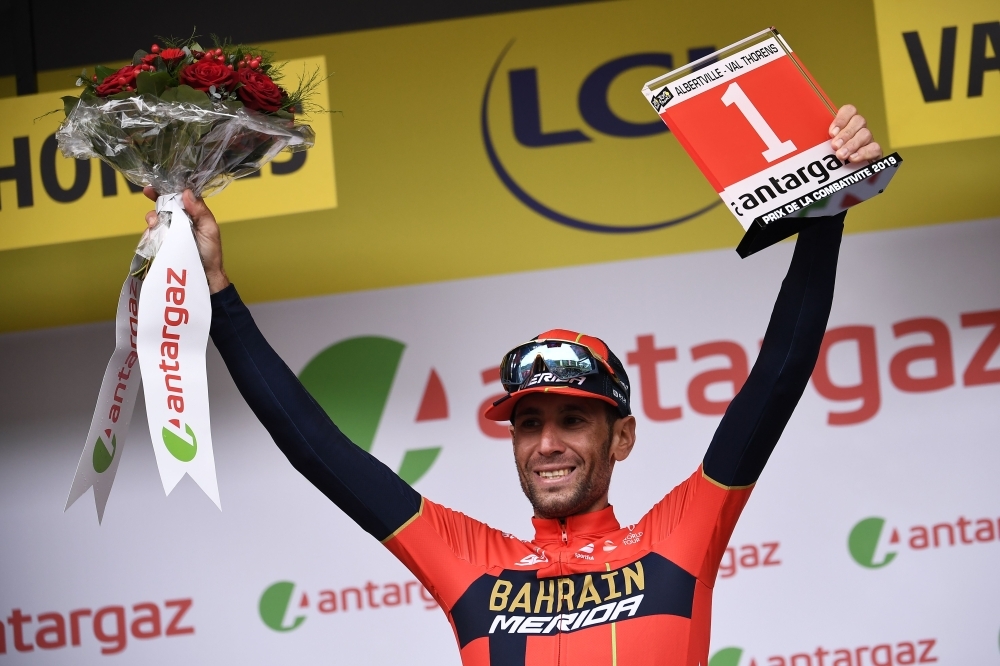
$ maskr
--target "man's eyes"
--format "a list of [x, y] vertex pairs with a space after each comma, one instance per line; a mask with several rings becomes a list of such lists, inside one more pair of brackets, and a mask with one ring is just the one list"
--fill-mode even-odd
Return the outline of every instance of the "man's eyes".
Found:
[[[515, 423], [515, 428], [531, 429], [540, 428], [542, 424], [541, 420], [537, 418], [526, 418]], [[569, 415], [561, 418], [560, 423], [565, 427], [577, 426], [586, 423], [586, 419], [580, 416]]]

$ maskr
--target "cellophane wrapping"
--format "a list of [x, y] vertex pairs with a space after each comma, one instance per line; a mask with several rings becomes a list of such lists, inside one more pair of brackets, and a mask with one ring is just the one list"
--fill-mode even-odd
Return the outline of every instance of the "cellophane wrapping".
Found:
[[[259, 170], [283, 150], [295, 152], [313, 147], [315, 136], [311, 127], [283, 118], [261, 114], [238, 104], [215, 102], [208, 107], [191, 103], [164, 101], [148, 94], [119, 99], [103, 98], [78, 101], [55, 135], [63, 156], [79, 159], [100, 158], [137, 186], [151, 186], [161, 194], [178, 193], [190, 188], [197, 196], [210, 196], [219, 192], [236, 179], [250, 175]], [[150, 259], [156, 254], [164, 224], [159, 224], [145, 232], [137, 250], [139, 256]]]

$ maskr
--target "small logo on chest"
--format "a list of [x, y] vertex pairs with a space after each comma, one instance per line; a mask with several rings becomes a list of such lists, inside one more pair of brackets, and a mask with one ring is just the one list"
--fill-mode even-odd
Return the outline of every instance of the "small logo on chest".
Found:
[[639, 543], [644, 533], [639, 531], [638, 533], [630, 531], [628, 535], [622, 541], [623, 545], [631, 545]]

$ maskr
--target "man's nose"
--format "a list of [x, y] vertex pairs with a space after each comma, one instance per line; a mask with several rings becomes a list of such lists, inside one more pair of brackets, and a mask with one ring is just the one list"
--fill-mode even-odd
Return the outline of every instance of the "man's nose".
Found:
[[539, 450], [542, 455], [553, 455], [565, 451], [565, 447], [560, 436], [559, 431], [555, 424], [550, 423], [546, 423], [543, 427], [541, 434]]

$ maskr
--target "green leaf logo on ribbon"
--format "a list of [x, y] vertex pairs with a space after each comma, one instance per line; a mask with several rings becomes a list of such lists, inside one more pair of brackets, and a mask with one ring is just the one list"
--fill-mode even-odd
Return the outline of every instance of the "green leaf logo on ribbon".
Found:
[[[897, 554], [893, 551], [887, 552], [881, 562], [875, 562], [874, 558], [885, 523], [884, 519], [880, 517], [869, 517], [856, 524], [851, 531], [848, 540], [848, 549], [853, 559], [860, 565], [866, 568], [875, 569], [886, 566], [894, 560]], [[898, 537], [894, 532], [889, 543], [898, 543]]]
[[[185, 424], [184, 429], [189, 438], [189, 440], [165, 426], [162, 429], [162, 438], [167, 451], [175, 458], [181, 462], [191, 462], [195, 457], [197, 453], [197, 439], [190, 425]], [[180, 430], [180, 423], [178, 419], [172, 419], [168, 422], [178, 430]]]
[[[404, 342], [377, 336], [362, 336], [341, 341], [323, 350], [308, 363], [299, 375], [300, 381], [345, 435], [365, 451], [371, 450], [405, 347]], [[442, 382], [432, 368], [415, 421], [419, 422], [449, 418], [447, 400]], [[397, 472], [407, 483], [413, 484], [426, 474], [438, 457], [441, 446], [407, 450]]]
[[[287, 581], [279, 581], [268, 587], [263, 593], [259, 601], [259, 612], [262, 622], [271, 629], [278, 632], [288, 632], [297, 628], [306, 620], [306, 616], [296, 616], [290, 626], [284, 626], [284, 621], [294, 589], [294, 583]], [[303, 594], [301, 606], [308, 606], [307, 597]]]
[[117, 446], [116, 437], [109, 429], [105, 429], [105, 436], [110, 438], [111, 442], [111, 451], [109, 452], [103, 439], [99, 435], [93, 451], [92, 460], [94, 471], [99, 474], [105, 472], [110, 466], [113, 461]]

